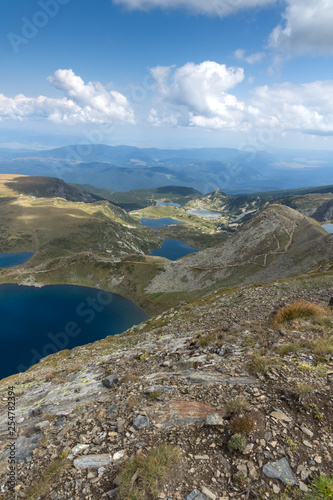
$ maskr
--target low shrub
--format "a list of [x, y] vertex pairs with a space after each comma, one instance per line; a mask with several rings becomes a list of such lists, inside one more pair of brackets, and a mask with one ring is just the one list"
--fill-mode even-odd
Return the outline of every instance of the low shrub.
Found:
[[254, 428], [254, 423], [252, 419], [250, 417], [246, 416], [238, 416], [230, 421], [230, 426], [234, 434], [244, 434], [246, 435], [250, 433]]
[[240, 452], [241, 453], [243, 452], [245, 448], [247, 443], [246, 438], [239, 434], [234, 434], [230, 439], [227, 446], [228, 446], [229, 451], [232, 453], [236, 451]]

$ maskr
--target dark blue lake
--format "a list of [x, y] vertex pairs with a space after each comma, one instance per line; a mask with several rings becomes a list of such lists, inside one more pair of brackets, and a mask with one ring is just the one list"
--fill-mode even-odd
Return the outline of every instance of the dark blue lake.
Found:
[[27, 261], [34, 255], [30, 252], [26, 252], [24, 253], [6, 254], [0, 253], [0, 268], [7, 268], [25, 263]]
[[187, 224], [184, 222], [182, 222], [175, 219], [169, 218], [161, 218], [157, 219], [147, 218], [141, 218], [141, 224], [147, 227], [155, 229], [160, 228], [164, 228], [168, 226], [168, 225], [181, 224]]
[[198, 248], [192, 247], [185, 242], [180, 240], [170, 239], [165, 239], [162, 244], [161, 248], [155, 249], [151, 251], [151, 255], [164, 257], [170, 260], [174, 261], [183, 256], [200, 251]]
[[119, 295], [92, 288], [67, 285], [47, 286], [40, 288], [6, 284], [0, 286], [0, 351], [1, 355], [0, 372], [0, 379], [15, 373], [26, 370], [30, 366], [37, 363], [40, 358], [64, 349], [68, 349], [102, 339], [109, 335], [119, 334], [134, 325], [145, 321], [149, 316], [133, 302]]

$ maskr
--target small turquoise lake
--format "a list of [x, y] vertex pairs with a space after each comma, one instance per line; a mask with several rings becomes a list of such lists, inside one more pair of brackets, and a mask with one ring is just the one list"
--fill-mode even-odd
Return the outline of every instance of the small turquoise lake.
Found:
[[191, 253], [199, 252], [199, 248], [192, 247], [185, 242], [180, 240], [170, 239], [165, 239], [162, 244], [160, 248], [152, 250], [150, 255], [164, 257], [170, 260], [174, 261]]
[[8, 254], [0, 253], [0, 268], [7, 268], [25, 263], [27, 261], [33, 256], [33, 253], [29, 252], [24, 252], [26, 253], [20, 253]]
[[179, 208], [181, 205], [177, 203], [169, 202], [159, 201], [161, 202], [156, 202], [156, 205], [159, 206], [165, 205], [168, 206], [173, 206]]
[[25, 370], [32, 365], [37, 363], [41, 358], [64, 349], [69, 349], [105, 338], [107, 336], [121, 333], [134, 325], [139, 324], [149, 318], [145, 311], [131, 301], [119, 295], [92, 288], [70, 285], [54, 285], [37, 288], [10, 284], [0, 285], [0, 351], [2, 355], [0, 366], [0, 379]]
[[179, 225], [186, 224], [186, 223], [170, 218], [161, 218], [157, 219], [147, 218], [141, 218], [141, 223], [142, 225], [152, 229], [165, 228], [169, 225], [175, 225], [175, 224]]
[[333, 224], [331, 223], [327, 223], [329, 224], [323, 224], [322, 226], [327, 232], [332, 233], [333, 233]]

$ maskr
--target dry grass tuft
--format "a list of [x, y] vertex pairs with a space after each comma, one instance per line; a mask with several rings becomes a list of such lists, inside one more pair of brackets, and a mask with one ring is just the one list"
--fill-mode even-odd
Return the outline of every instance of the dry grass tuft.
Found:
[[133, 382], [138, 382], [140, 379], [140, 374], [136, 372], [131, 372], [124, 374], [124, 375], [121, 380], [123, 384], [124, 383]]
[[285, 322], [289, 322], [298, 319], [307, 319], [315, 317], [327, 316], [327, 310], [324, 308], [315, 304], [304, 301], [297, 301], [293, 303], [280, 309], [276, 314], [273, 322], [274, 326], [278, 325]]
[[236, 398], [227, 402], [225, 408], [226, 411], [229, 416], [243, 412], [249, 409], [249, 403], [244, 399], [240, 398]]
[[62, 471], [69, 466], [69, 462], [67, 459], [67, 455], [64, 453], [52, 461], [43, 474], [36, 485], [30, 487], [26, 494], [26, 498], [31, 500], [36, 499], [45, 495], [49, 492], [51, 486], [54, 479], [61, 474]]
[[269, 370], [270, 366], [274, 363], [274, 359], [258, 356], [253, 356], [252, 360], [249, 364], [249, 366], [250, 370], [254, 373], [265, 373]]
[[153, 497], [157, 499], [158, 491], [158, 484], [166, 477], [172, 466], [178, 462], [180, 457], [180, 453], [177, 447], [169, 445], [161, 445], [150, 451], [147, 455], [141, 455], [134, 458], [126, 463], [120, 475], [119, 496], [120, 500], [142, 500]]
[[215, 334], [212, 332], [205, 334], [200, 336], [198, 342], [201, 347], [207, 347], [213, 343], [215, 340], [216, 342], [216, 334]]
[[147, 394], [147, 398], [150, 400], [154, 401], [159, 399], [163, 394], [163, 391], [160, 389], [158, 389], [152, 392]]
[[312, 394], [310, 393], [314, 392], [315, 388], [311, 385], [310, 384], [301, 382], [296, 385], [294, 389], [294, 393], [298, 396], [302, 396], [305, 394]]

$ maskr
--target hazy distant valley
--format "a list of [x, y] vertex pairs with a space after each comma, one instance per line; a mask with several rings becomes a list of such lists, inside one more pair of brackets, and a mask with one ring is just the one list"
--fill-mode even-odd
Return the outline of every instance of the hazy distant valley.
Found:
[[219, 148], [167, 150], [150, 148], [146, 149], [124, 146], [110, 147], [112, 146], [86, 144], [88, 145], [76, 145], [44, 151], [1, 149], [0, 154], [0, 173], [18, 173], [28, 175], [58, 177], [70, 183], [90, 184], [115, 191], [127, 191], [131, 189], [172, 185], [192, 187], [205, 194], [220, 189], [230, 194], [249, 193], [260, 191], [295, 188], [333, 184], [332, 169], [333, 160], [331, 151], [293, 151], [281, 150], [268, 153], [260, 150], [242, 151], [235, 149]]

